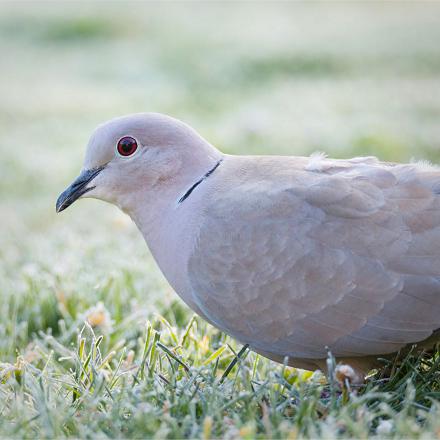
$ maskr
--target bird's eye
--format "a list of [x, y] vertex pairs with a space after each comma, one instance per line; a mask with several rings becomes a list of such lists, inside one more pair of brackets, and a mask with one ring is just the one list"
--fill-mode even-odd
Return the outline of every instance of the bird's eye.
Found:
[[136, 151], [138, 147], [137, 141], [132, 137], [128, 136], [121, 138], [118, 142], [117, 146], [117, 150], [120, 155], [125, 157], [133, 155]]

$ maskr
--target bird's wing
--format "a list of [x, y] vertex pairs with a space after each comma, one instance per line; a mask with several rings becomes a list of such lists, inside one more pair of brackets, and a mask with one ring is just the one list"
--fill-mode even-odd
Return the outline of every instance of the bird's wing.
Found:
[[326, 345], [338, 356], [355, 356], [392, 353], [408, 343], [424, 340], [440, 325], [440, 197], [437, 193], [440, 188], [440, 170], [420, 165], [395, 166], [380, 163], [372, 159], [345, 161], [321, 161], [318, 165], [282, 158], [238, 158], [227, 162], [218, 170], [217, 181], [207, 199], [198, 239], [188, 264], [189, 277], [200, 307], [212, 322], [239, 339], [260, 350], [293, 357], [320, 358], [326, 355]]

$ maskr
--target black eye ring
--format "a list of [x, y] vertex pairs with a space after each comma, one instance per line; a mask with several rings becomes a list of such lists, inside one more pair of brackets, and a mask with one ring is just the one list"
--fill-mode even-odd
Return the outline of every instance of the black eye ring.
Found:
[[118, 142], [116, 148], [117, 151], [120, 156], [125, 157], [131, 156], [136, 152], [138, 148], [138, 145], [137, 140], [130, 136], [123, 136]]

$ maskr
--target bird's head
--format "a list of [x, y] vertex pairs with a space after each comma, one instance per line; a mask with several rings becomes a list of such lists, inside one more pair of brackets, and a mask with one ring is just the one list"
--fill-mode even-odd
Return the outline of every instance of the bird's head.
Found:
[[138, 202], [140, 197], [146, 202], [150, 195], [168, 194], [172, 197], [177, 197], [191, 181], [204, 173], [211, 164], [218, 160], [220, 153], [187, 125], [173, 118], [158, 113], [140, 113], [112, 119], [96, 128], [89, 141], [82, 171], [74, 181], [59, 197], [56, 204], [57, 212], [63, 211], [76, 200], [82, 197], [90, 197], [100, 199], [115, 204], [125, 210], [130, 210], [130, 206]]

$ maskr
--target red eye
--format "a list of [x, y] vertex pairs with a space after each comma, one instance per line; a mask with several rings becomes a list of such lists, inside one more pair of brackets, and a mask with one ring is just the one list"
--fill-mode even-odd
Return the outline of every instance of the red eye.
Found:
[[125, 157], [134, 154], [138, 147], [137, 142], [135, 139], [129, 136], [127, 136], [120, 139], [117, 145], [117, 150], [120, 155]]

